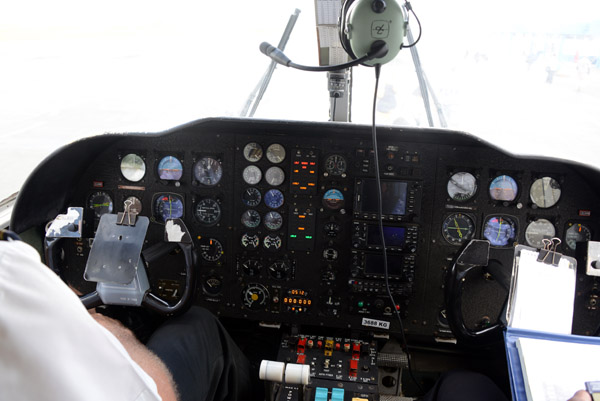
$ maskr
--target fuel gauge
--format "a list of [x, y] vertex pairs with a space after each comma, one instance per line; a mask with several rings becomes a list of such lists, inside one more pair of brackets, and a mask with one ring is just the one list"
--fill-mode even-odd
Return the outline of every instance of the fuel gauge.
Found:
[[203, 285], [203, 288], [206, 294], [212, 296], [218, 295], [221, 293], [222, 287], [222, 280], [214, 276], [213, 276], [206, 279]]
[[241, 243], [242, 247], [248, 250], [254, 250], [258, 247], [260, 243], [260, 239], [258, 235], [254, 234], [244, 233], [241, 238]]
[[270, 234], [263, 239], [263, 245], [266, 250], [272, 251], [276, 251], [280, 249], [282, 245], [282, 241], [281, 239], [278, 235]]

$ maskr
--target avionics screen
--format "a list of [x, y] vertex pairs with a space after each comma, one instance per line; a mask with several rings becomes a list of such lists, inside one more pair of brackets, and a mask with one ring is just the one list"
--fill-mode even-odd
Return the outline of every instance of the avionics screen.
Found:
[[[383, 255], [379, 254], [365, 254], [365, 273], [369, 275], [384, 275], [384, 262]], [[398, 255], [387, 255], [388, 263], [388, 276], [401, 276], [402, 272], [403, 262], [402, 256]]]
[[[382, 199], [382, 214], [387, 215], [405, 215], [406, 211], [407, 182], [383, 180], [381, 181]], [[377, 183], [375, 179], [364, 179], [361, 194], [360, 212], [378, 213], [377, 196]]]
[[[402, 227], [383, 226], [383, 230], [386, 247], [396, 247], [400, 248], [404, 247], [405, 243], [405, 239], [406, 229]], [[374, 224], [369, 224], [367, 227], [367, 245], [380, 246], [382, 245], [380, 230], [378, 225]]]

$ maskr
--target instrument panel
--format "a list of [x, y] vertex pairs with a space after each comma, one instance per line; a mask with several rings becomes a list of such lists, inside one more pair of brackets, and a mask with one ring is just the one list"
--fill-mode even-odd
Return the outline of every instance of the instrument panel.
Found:
[[[222, 316], [269, 322], [376, 331], [400, 330], [393, 309], [400, 311], [407, 334], [436, 339], [453, 337], [444, 319], [444, 276], [463, 245], [472, 239], [487, 239], [491, 245], [490, 255], [510, 274], [513, 247], [520, 243], [540, 248], [546, 238], [560, 238], [559, 251], [574, 256], [585, 241], [598, 239], [600, 232], [598, 221], [598, 172], [569, 162], [514, 157], [465, 134], [448, 131], [379, 127], [378, 133], [383, 231], [378, 228], [378, 191], [370, 127], [330, 123], [306, 123], [209, 118], [158, 134], [101, 135], [65, 147], [39, 166], [20, 193], [10, 227], [19, 232], [38, 229], [71, 205], [86, 208], [84, 238], [65, 243], [62, 261], [66, 281], [85, 291], [94, 285], [83, 281], [82, 273], [98, 222], [102, 214], [124, 212], [126, 203], [135, 212], [150, 218], [147, 246], [161, 242], [166, 219], [181, 218], [192, 235], [197, 259], [196, 302]], [[147, 266], [152, 290], [166, 301], [175, 302], [185, 283], [182, 257], [175, 248]], [[493, 319], [501, 312], [502, 293], [483, 302], [466, 302], [465, 319], [476, 327], [486, 317]], [[582, 322], [597, 311], [586, 303], [591, 290], [580, 294]], [[385, 241], [390, 290], [397, 304], [391, 305], [385, 285], [382, 245]], [[579, 331], [589, 330], [584, 323]]]

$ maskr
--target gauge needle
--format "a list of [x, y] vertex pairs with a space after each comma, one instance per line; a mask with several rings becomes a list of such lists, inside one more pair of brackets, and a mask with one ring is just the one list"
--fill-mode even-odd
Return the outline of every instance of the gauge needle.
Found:
[[499, 239], [501, 231], [502, 221], [504, 220], [500, 219], [499, 221], [499, 225], [497, 239]]
[[457, 230], [459, 237], [460, 238], [464, 237], [463, 236], [459, 226], [455, 218], [454, 220], [455, 226]]
[[459, 183], [453, 179], [450, 180], [450, 181], [455, 184], [458, 188], [464, 190], [464, 191], [468, 191], [468, 190], [464, 185], [463, 187], [462, 183]]

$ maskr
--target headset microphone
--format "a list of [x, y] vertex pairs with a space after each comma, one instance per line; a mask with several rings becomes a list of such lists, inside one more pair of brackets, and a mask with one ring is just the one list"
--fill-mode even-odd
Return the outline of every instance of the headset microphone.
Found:
[[402, 47], [402, 43], [405, 35], [408, 21], [406, 9], [394, 0], [345, 0], [342, 6], [339, 21], [339, 33], [341, 45], [353, 60], [343, 64], [324, 66], [306, 66], [293, 63], [281, 50], [265, 42], [260, 45], [260, 51], [276, 62], [285, 66], [307, 71], [338, 71], [361, 64], [371, 66], [384, 64], [392, 60], [398, 53]]
[[279, 49], [266, 42], [261, 43], [260, 47], [260, 51], [279, 64], [290, 67], [306, 71], [337, 71], [352, 67], [371, 60], [385, 57], [389, 50], [387, 44], [383, 41], [377, 41], [372, 44], [371, 49], [366, 55], [355, 60], [341, 64], [329, 66], [305, 66], [294, 63]]

